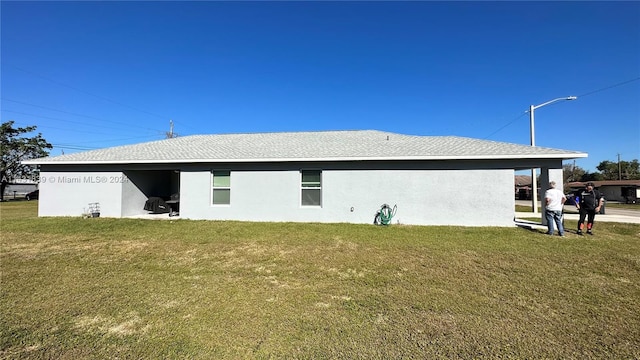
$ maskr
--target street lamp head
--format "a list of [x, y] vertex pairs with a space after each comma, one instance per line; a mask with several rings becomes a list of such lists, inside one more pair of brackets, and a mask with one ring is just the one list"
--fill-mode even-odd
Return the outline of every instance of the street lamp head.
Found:
[[539, 105], [532, 105], [530, 108], [530, 113], [531, 111], [536, 109], [559, 101], [568, 100], [576, 100], [577, 98], [577, 96], [569, 96], [567, 97], [563, 97], [554, 99], [546, 102]]

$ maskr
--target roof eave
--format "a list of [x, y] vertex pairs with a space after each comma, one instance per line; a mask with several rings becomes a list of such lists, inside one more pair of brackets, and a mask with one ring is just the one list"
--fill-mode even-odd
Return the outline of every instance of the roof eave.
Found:
[[161, 160], [148, 160], [144, 159], [136, 160], [106, 160], [102, 161], [80, 160], [72, 160], [46, 161], [43, 159], [35, 159], [22, 161], [22, 164], [29, 165], [106, 165], [129, 164], [173, 164], [196, 163], [257, 163], [280, 162], [328, 162], [335, 161], [339, 162], [354, 161], [435, 161], [458, 160], [487, 160], [538, 159], [565, 159], [585, 158], [589, 155], [586, 153], [558, 153], [559, 154], [509, 155], [493, 155], [489, 156], [483, 155], [438, 156], [410, 156], [388, 157], [349, 157], [333, 158], [329, 157], [323, 158], [261, 158], [239, 159], [183, 159]]

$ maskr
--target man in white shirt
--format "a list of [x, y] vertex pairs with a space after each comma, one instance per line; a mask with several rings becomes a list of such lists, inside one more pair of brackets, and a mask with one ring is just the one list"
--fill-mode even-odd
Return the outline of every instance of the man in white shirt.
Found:
[[552, 180], [549, 184], [550, 188], [545, 193], [545, 215], [547, 222], [548, 230], [547, 235], [554, 235], [554, 221], [557, 226], [559, 235], [564, 237], [564, 230], [562, 222], [562, 217], [563, 207], [566, 200], [566, 197], [562, 191], [555, 188], [556, 183]]

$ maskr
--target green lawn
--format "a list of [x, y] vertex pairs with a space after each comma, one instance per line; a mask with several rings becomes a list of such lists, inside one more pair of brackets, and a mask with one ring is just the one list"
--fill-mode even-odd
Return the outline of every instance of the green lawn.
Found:
[[481, 228], [275, 223], [221, 222], [212, 221], [55, 218], [36, 218], [37, 202], [0, 202], [1, 229], [0, 358], [15, 359], [152, 359], [263, 359], [270, 358], [345, 359], [455, 358], [640, 359], [640, 225], [596, 223], [596, 236], [559, 238], [520, 228]]
[[605, 207], [610, 208], [615, 208], [632, 210], [636, 210], [640, 212], [640, 203], [633, 204], [615, 203], [610, 203], [606, 202]]
[[518, 212], [533, 212], [532, 206], [520, 205], [515, 205], [515, 211]]

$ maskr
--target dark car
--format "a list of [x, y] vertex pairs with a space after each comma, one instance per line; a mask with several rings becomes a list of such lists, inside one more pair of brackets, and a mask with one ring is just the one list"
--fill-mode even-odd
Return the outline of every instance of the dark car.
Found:
[[36, 190], [26, 194], [25, 197], [27, 201], [40, 198], [39, 197], [39, 190]]

